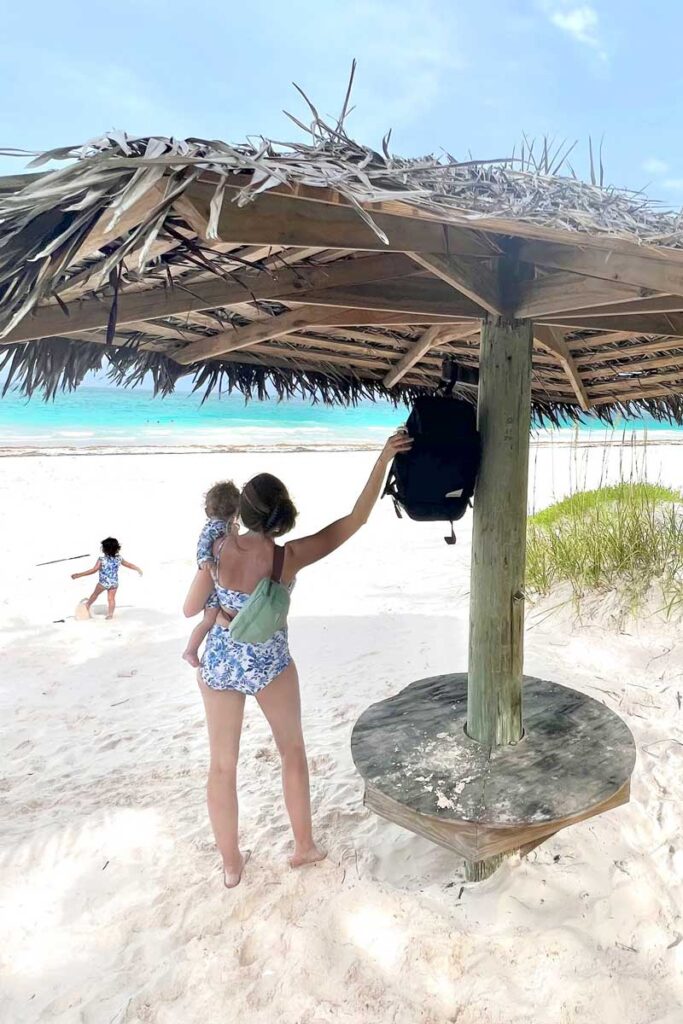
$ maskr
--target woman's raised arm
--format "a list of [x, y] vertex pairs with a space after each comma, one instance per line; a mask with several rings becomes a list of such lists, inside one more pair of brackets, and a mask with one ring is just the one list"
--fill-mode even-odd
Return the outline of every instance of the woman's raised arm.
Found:
[[413, 440], [403, 431], [398, 431], [389, 438], [351, 512], [313, 535], [286, 544], [287, 557], [286, 566], [288, 576], [294, 576], [300, 569], [325, 557], [349, 540], [367, 521], [372, 510], [380, 495], [387, 469], [396, 454], [409, 451]]

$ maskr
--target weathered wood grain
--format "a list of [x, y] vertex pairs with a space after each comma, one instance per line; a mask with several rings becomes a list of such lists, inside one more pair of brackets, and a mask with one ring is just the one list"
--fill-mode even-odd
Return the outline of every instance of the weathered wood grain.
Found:
[[531, 322], [490, 319], [482, 324], [479, 372], [478, 423], [482, 448], [482, 462], [475, 490], [471, 572], [468, 717], [468, 733], [483, 744], [505, 744], [517, 741], [522, 735], [521, 685], [523, 660], [523, 624], [529, 435], [530, 425], [532, 342]]
[[636, 749], [629, 728], [618, 716], [590, 696], [551, 682], [525, 677], [525, 734], [520, 743], [491, 748], [472, 741], [465, 732], [467, 680], [465, 673], [430, 678], [413, 683], [392, 697], [369, 707], [359, 718], [352, 733], [352, 753], [357, 768], [366, 783], [365, 804], [380, 815], [457, 853], [473, 863], [535, 844], [563, 828], [627, 802]]

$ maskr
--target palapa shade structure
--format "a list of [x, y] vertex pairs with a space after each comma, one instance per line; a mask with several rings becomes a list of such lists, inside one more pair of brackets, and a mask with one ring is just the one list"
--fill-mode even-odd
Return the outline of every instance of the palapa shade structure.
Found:
[[[53, 395], [104, 363], [120, 384], [138, 384], [148, 372], [162, 394], [188, 373], [204, 393], [220, 387], [262, 397], [300, 392], [329, 402], [384, 395], [400, 399], [437, 389], [445, 361], [479, 372], [479, 415], [484, 457], [475, 499], [469, 676], [414, 684], [396, 698], [401, 706], [371, 707], [354, 732], [354, 757], [367, 782], [367, 802], [383, 814], [464, 854], [474, 878], [486, 874], [509, 849], [528, 848], [559, 828], [626, 800], [634, 749], [626, 726], [598, 704], [554, 684], [531, 681], [526, 736], [522, 741], [522, 668], [526, 494], [530, 419], [648, 413], [660, 419], [683, 421], [683, 225], [645, 197], [560, 175], [564, 154], [523, 150], [518, 159], [493, 161], [405, 160], [356, 144], [344, 130], [348, 96], [339, 120], [327, 125], [312, 107], [311, 142], [292, 145], [110, 136], [43, 155], [73, 161], [62, 171], [0, 179], [0, 360], [8, 386]], [[397, 714], [412, 727], [396, 731]]]

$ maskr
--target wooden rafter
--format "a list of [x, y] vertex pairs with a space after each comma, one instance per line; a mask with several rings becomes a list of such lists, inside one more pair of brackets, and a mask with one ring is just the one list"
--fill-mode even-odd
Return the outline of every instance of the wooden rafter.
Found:
[[596, 349], [626, 340], [630, 340], [634, 337], [633, 332], [623, 331], [616, 332], [607, 332], [571, 340], [567, 342], [568, 346], [572, 352], [585, 349]]
[[486, 267], [481, 260], [469, 259], [452, 255], [441, 255], [437, 253], [425, 253], [411, 252], [407, 254], [419, 265], [431, 273], [487, 311], [497, 315], [502, 314], [502, 305], [495, 274]]
[[396, 365], [385, 376], [383, 382], [386, 388], [394, 386], [407, 372], [419, 362], [424, 355], [442, 341], [446, 341], [442, 327], [436, 325], [427, 329], [408, 351], [403, 355]]
[[663, 257], [662, 252], [645, 246], [638, 247], [631, 242], [626, 252], [618, 245], [618, 240], [610, 241], [603, 239], [601, 248], [597, 248], [578, 238], [572, 245], [544, 243], [535, 240], [520, 243], [518, 259], [539, 266], [569, 271], [584, 276], [650, 289], [657, 293], [683, 295], [683, 252], [672, 250]]
[[654, 342], [638, 345], [631, 345], [619, 348], [613, 348], [605, 352], [593, 351], [588, 354], [575, 354], [574, 359], [578, 366], [585, 366], [589, 367], [603, 363], [616, 362], [620, 360], [630, 360], [642, 356], [654, 356], [660, 353], [675, 350], [683, 350], [683, 339], [677, 338], [675, 339], [660, 339]]
[[[344, 261], [324, 268], [313, 267], [287, 268], [270, 274], [262, 271], [235, 273], [228, 278], [215, 276], [186, 288], [180, 281], [172, 291], [163, 287], [120, 294], [118, 302], [117, 322], [122, 324], [131, 320], [144, 320], [227, 306], [245, 301], [276, 298], [284, 294], [302, 301], [301, 296], [310, 289], [345, 285], [397, 276], [414, 271], [413, 263], [404, 257], [391, 254]], [[8, 343], [107, 327], [110, 303], [96, 297], [75, 301], [67, 305], [66, 311], [57, 305], [40, 306], [0, 341]]]
[[454, 292], [452, 288], [440, 281], [426, 277], [404, 277], [399, 280], [344, 286], [308, 290], [303, 298], [294, 294], [283, 294], [279, 297], [285, 302], [297, 300], [320, 305], [331, 305], [362, 310], [381, 310], [410, 313], [417, 316], [424, 314], [456, 318], [470, 318], [478, 321], [485, 312], [469, 299]]
[[[327, 324], [339, 326], [346, 324], [364, 324], [391, 325], [395, 323], [405, 323], [407, 314], [372, 310], [365, 312], [355, 309], [346, 309], [334, 306], [303, 305], [278, 316], [269, 317], [244, 327], [227, 330], [191, 343], [172, 355], [175, 360], [184, 365], [220, 356], [226, 353], [252, 347], [264, 341], [277, 337], [318, 327]], [[443, 327], [446, 321], [441, 321], [438, 326]]]
[[[220, 361], [268, 367], [272, 365], [292, 370], [305, 370], [321, 373], [327, 366], [330, 372], [342, 379], [375, 380], [381, 382], [384, 370], [381, 365], [374, 366], [371, 362], [356, 366], [349, 364], [347, 359], [329, 359], [320, 354], [316, 356], [264, 345], [262, 349], [226, 354]], [[404, 378], [405, 383], [419, 385], [438, 382], [439, 374], [435, 367], [413, 372]]]
[[627, 332], [632, 335], [642, 335], [683, 336], [683, 314], [675, 313], [668, 314], [664, 313], [658, 314], [607, 316], [593, 316], [584, 319], [569, 312], [565, 314], [554, 314], [542, 317], [541, 322], [574, 330], [598, 330]]
[[619, 364], [600, 364], [595, 367], [591, 366], [588, 372], [583, 374], [584, 382], [590, 382], [607, 378], [611, 375], [622, 375], [626, 373], [635, 373], [648, 372], [652, 370], [671, 367], [677, 367], [683, 372], [683, 352], [679, 354], [639, 360], [631, 358], [626, 362]]
[[655, 387], [641, 388], [637, 390], [632, 389], [615, 390], [609, 395], [604, 395], [596, 397], [592, 400], [594, 406], [605, 405], [612, 405], [616, 402], [626, 404], [630, 402], [636, 402], [643, 400], [662, 398], [671, 398], [673, 394], [679, 396], [683, 387], [683, 375], [680, 384], [678, 388], [664, 387]]
[[606, 282], [596, 278], [586, 278], [567, 272], [556, 272], [537, 278], [522, 285], [519, 305], [514, 312], [516, 317], [534, 319], [542, 315], [560, 313], [580, 307], [599, 307], [599, 312], [610, 311], [610, 303], [620, 303], [624, 298], [638, 297], [643, 290], [631, 285], [625, 285], [618, 282]]
[[[372, 212], [373, 221], [389, 240], [387, 244], [361, 219], [353, 208], [340, 202], [304, 202], [294, 197], [268, 192], [259, 196], [257, 201], [241, 206], [229, 201], [223, 203], [218, 225], [218, 236], [224, 241], [245, 244], [280, 244], [290, 246], [318, 246], [359, 251], [380, 251], [452, 253], [471, 256], [491, 256], [495, 251], [495, 245], [470, 228], [452, 227], [417, 215], [406, 206], [404, 216]], [[215, 187], [194, 183], [185, 192], [185, 200], [193, 204], [196, 214], [208, 222], [209, 206]]]
[[[585, 318], [587, 325], [590, 317], [597, 316], [603, 319], [610, 316], [622, 316], [628, 314], [683, 312], [683, 297], [679, 296], [659, 294], [651, 297], [627, 300], [608, 304], [587, 306], [572, 310], [572, 316]], [[598, 279], [582, 279], [587, 283]]]
[[547, 350], [555, 354], [564, 368], [576, 396], [582, 409], [587, 412], [590, 408], [590, 401], [574, 359], [565, 342], [563, 333], [553, 328], [537, 324], [534, 327], [534, 340]]
[[157, 183], [146, 189], [114, 222], [111, 210], [103, 212], [84, 240], [82, 244], [71, 259], [70, 264], [86, 258], [101, 250], [104, 246], [121, 237], [140, 224], [163, 199], [164, 192], [162, 183]]
[[[624, 389], [635, 399], [642, 388], [657, 386], [667, 383], [683, 381], [683, 366], [669, 373], [655, 374], [648, 376], [625, 376], [619, 380], [592, 385], [589, 389], [591, 396], [603, 395]], [[626, 367], [624, 373], [628, 372]]]

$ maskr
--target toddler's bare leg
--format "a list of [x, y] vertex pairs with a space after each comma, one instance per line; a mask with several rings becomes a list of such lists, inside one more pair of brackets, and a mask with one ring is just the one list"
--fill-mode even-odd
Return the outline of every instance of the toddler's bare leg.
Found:
[[186, 648], [181, 657], [188, 662], [192, 667], [198, 668], [200, 663], [198, 655], [199, 648], [209, 631], [215, 623], [218, 615], [219, 608], [204, 608], [202, 620], [192, 631]]
[[90, 609], [92, 605], [96, 600], [99, 595], [104, 591], [104, 588], [98, 583], [95, 587], [91, 596], [83, 603], [89, 614], [90, 613]]
[[107, 614], [106, 619], [112, 619], [114, 616], [116, 604], [116, 588], [107, 590], [107, 596], [108, 610]]

